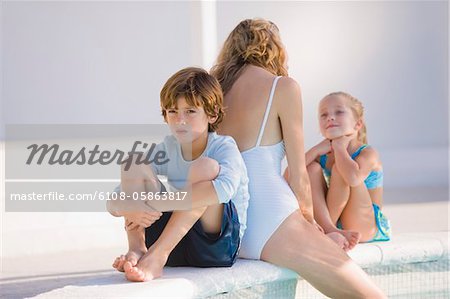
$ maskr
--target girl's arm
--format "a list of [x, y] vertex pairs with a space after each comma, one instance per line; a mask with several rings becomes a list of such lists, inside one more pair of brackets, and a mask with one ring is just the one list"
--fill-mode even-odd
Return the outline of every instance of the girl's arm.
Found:
[[344, 141], [338, 139], [344, 138], [348, 138], [347, 135], [339, 138], [332, 141], [332, 144], [334, 152], [335, 162], [337, 169], [344, 179], [349, 186], [354, 187], [359, 185], [363, 183], [370, 173], [374, 168], [378, 160], [378, 155], [376, 151], [372, 148], [367, 148], [363, 150], [355, 160], [352, 159], [347, 150], [348, 142]]
[[286, 150], [287, 160], [289, 168], [289, 174], [287, 180], [290, 187], [294, 193], [299, 203], [300, 208], [304, 216], [309, 222], [314, 223], [313, 209], [310, 182], [306, 167], [304, 143], [302, 105], [301, 92], [300, 88], [296, 81], [288, 77], [284, 77], [279, 80], [276, 92], [277, 98], [283, 99], [283, 103], [278, 105], [276, 100], [274, 104], [277, 106], [278, 115], [281, 123], [282, 132]]
[[[323, 155], [328, 154], [331, 150], [331, 141], [327, 139], [325, 139], [316, 145], [306, 152], [305, 156], [306, 166], [309, 166], [312, 162], [317, 161], [318, 158]], [[288, 166], [285, 170], [284, 175], [283, 175], [286, 181], [290, 180], [289, 179], [289, 168]]]
[[331, 151], [331, 141], [328, 139], [324, 139], [319, 143], [306, 152], [306, 165], [308, 166], [313, 162], [317, 160], [320, 156], [327, 154]]

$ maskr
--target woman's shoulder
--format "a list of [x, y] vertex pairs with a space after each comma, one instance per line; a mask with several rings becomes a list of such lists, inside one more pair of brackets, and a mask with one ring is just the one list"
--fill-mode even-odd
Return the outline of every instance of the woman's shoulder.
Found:
[[276, 91], [278, 95], [282, 98], [287, 100], [292, 99], [298, 100], [298, 97], [301, 96], [301, 89], [299, 83], [294, 79], [290, 77], [286, 77], [282, 76], [278, 81]]
[[278, 112], [278, 114], [289, 114], [301, 111], [302, 99], [301, 94], [301, 90], [300, 86], [294, 78], [282, 76], [278, 81], [275, 92], [273, 106]]

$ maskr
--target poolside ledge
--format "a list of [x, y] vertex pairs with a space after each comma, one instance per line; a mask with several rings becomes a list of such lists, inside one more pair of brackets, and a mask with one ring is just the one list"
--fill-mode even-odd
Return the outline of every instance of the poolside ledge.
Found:
[[[134, 297], [159, 298], [163, 297], [202, 298], [211, 296], [217, 298], [294, 298], [296, 292], [298, 277], [294, 272], [259, 261], [239, 260], [232, 268], [209, 268], [205, 269], [193, 268], [171, 268], [167, 267], [164, 271], [164, 278], [144, 283], [130, 283], [125, 280], [123, 274], [112, 271], [71, 284], [39, 294], [36, 298], [72, 298], [77, 297], [86, 298]], [[449, 232], [437, 232], [435, 233], [405, 233], [394, 236], [392, 241], [366, 244], [360, 244], [348, 254], [366, 270], [389, 266], [434, 262], [449, 260]], [[305, 283], [300, 280], [301, 284]]]

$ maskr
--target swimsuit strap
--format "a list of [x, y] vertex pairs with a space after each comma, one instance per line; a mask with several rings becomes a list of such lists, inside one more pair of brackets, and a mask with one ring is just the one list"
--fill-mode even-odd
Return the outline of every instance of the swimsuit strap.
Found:
[[356, 150], [351, 156], [352, 159], [354, 159], [359, 155], [361, 151], [367, 147], [369, 146], [366, 144], [363, 145]]
[[320, 156], [320, 164], [323, 169], [327, 168], [326, 167], [327, 157], [327, 155], [324, 155]]
[[264, 116], [260, 130], [259, 134], [258, 135], [257, 141], [255, 146], [257, 147], [260, 145], [261, 141], [264, 131], [267, 121], [271, 106], [273, 99], [273, 97], [278, 80], [279, 78], [280, 80], [281, 76], [277, 76], [274, 80], [272, 86], [269, 98]]

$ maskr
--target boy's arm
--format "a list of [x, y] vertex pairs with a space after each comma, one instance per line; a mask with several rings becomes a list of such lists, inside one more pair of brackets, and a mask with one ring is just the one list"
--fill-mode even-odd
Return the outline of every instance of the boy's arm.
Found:
[[192, 185], [191, 191], [193, 208], [212, 205], [220, 203], [228, 203], [235, 195], [241, 182], [241, 177], [246, 174], [244, 171], [245, 167], [240, 153], [233, 139], [227, 138], [226, 142], [221, 144], [213, 151], [210, 157], [218, 162], [220, 168], [218, 176], [214, 180], [197, 183]]
[[[118, 199], [114, 200], [111, 199], [106, 201], [106, 206], [107, 210], [112, 216], [119, 217], [126, 216], [125, 211], [130, 210], [135, 211], [154, 212], [156, 211], [147, 205], [141, 200], [137, 201], [131, 200], [122, 200]], [[168, 154], [165, 144], [166, 140], [165, 138], [164, 142], [157, 144], [149, 158], [152, 162], [148, 165], [152, 171], [152, 176], [163, 175], [167, 175], [168, 162], [167, 158]], [[113, 193], [122, 193], [121, 185], [120, 184], [114, 189]], [[162, 152], [165, 158], [155, 161], [155, 155], [161, 155]], [[121, 171], [128, 171], [122, 167]], [[147, 151], [144, 156], [147, 157]], [[120, 196], [116, 197], [120, 199]]]
[[354, 187], [359, 185], [363, 183], [370, 173], [376, 164], [378, 160], [378, 155], [376, 151], [372, 148], [368, 148], [364, 149], [356, 159], [357, 160], [353, 160], [347, 151], [347, 147], [341, 146], [333, 146], [334, 152], [335, 162], [337, 169], [344, 179], [349, 186]]

